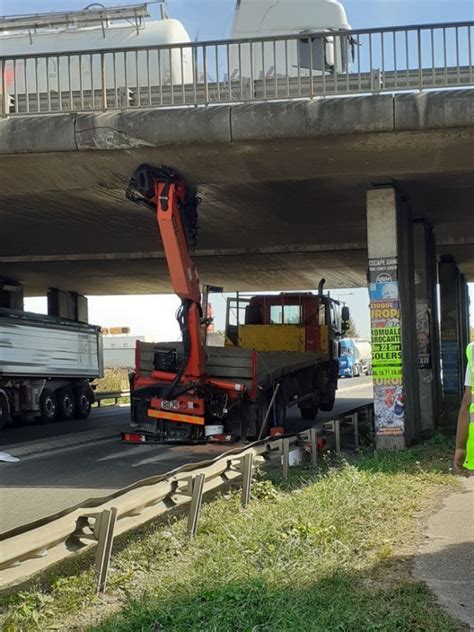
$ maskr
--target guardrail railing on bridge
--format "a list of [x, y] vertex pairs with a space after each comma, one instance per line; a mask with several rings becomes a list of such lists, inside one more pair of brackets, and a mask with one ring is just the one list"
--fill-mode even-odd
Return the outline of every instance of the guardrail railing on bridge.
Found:
[[94, 111], [128, 108], [153, 108], [309, 98], [324, 96], [453, 88], [474, 85], [474, 55], [473, 22], [466, 22], [345, 31], [304, 32], [298, 35], [232, 40], [224, 40], [120, 49], [100, 49], [0, 57], [1, 95], [1, 115]]

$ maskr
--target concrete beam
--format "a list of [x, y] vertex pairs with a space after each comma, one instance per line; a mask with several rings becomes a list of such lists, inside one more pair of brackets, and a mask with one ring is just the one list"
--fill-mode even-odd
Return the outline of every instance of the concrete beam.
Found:
[[394, 98], [394, 130], [399, 131], [414, 131], [428, 129], [441, 129], [470, 127], [474, 126], [474, 89], [461, 89], [441, 92], [433, 92], [398, 94]]
[[129, 149], [140, 147], [160, 147], [193, 143], [202, 144], [272, 140], [326, 136], [461, 128], [474, 127], [474, 89], [393, 95], [383, 94], [295, 101], [282, 101], [193, 108], [167, 109], [147, 109], [90, 113], [73, 113], [68, 115], [12, 117], [0, 121], [0, 154]]
[[75, 292], [69, 292], [60, 290], [56, 288], [50, 288], [47, 293], [48, 315], [75, 321], [82, 322], [88, 322], [88, 302], [86, 297], [80, 295]]
[[393, 108], [393, 97], [389, 95], [371, 95], [371, 97], [358, 97], [319, 99], [304, 101], [271, 102], [258, 104], [254, 103], [234, 106], [231, 108], [232, 138], [234, 142], [291, 138], [305, 138], [317, 136], [325, 136], [394, 131]]
[[139, 110], [85, 114], [76, 115], [75, 139], [78, 151], [99, 150], [119, 150], [143, 147], [160, 147], [174, 145], [228, 143], [232, 141], [231, 132], [231, 106], [217, 106], [210, 108], [200, 108]]
[[22, 285], [18, 283], [0, 279], [0, 308], [3, 308], [18, 311], [24, 311], [24, 289]]

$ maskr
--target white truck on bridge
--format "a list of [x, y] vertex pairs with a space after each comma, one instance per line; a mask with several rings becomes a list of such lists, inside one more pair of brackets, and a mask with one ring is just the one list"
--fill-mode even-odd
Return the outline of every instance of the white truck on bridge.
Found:
[[60, 419], [86, 418], [89, 414], [94, 394], [89, 382], [103, 375], [102, 348], [102, 338], [99, 327], [73, 321], [34, 314], [0, 309], [0, 430], [8, 423], [21, 419], [35, 419], [50, 422]]
[[[0, 17], [0, 46], [5, 62], [3, 82], [10, 97], [25, 94], [35, 95], [89, 90], [99, 98], [98, 88], [105, 84], [105, 89], [123, 91], [120, 103], [127, 104], [127, 91], [152, 85], [177, 87], [201, 82], [205, 73], [208, 81], [215, 81], [217, 47], [211, 45], [206, 49], [207, 61], [198, 48], [174, 46], [192, 42], [189, 33], [180, 21], [170, 18], [164, 1], [160, 20], [146, 20], [150, 15], [146, 3], [105, 8], [95, 4], [81, 11]], [[233, 79], [244, 77], [256, 79], [278, 75], [305, 75], [326, 72], [342, 72], [347, 69], [350, 38], [338, 35], [350, 29], [345, 11], [341, 3], [333, 0], [237, 0], [230, 39], [237, 42], [228, 46], [228, 63], [220, 70], [222, 78], [230, 73]], [[302, 34], [301, 38], [290, 42], [242, 44], [236, 43], [251, 38]], [[8, 60], [9, 57], [31, 55], [29, 59]], [[324, 37], [311, 37], [314, 32], [325, 33]]]

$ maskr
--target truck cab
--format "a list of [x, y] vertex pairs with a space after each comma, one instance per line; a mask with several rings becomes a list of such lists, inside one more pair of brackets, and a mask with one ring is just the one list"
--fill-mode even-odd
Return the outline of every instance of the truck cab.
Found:
[[[237, 0], [231, 34], [231, 39], [242, 42], [230, 47], [230, 68], [233, 78], [244, 77], [256, 80], [264, 78], [294, 76], [303, 77], [312, 74], [347, 72], [354, 43], [350, 35], [345, 33], [351, 29], [345, 10], [342, 4], [336, 0], [245, 0]], [[282, 35], [280, 42], [264, 41], [251, 44], [247, 40], [254, 38], [277, 38]], [[293, 36], [298, 36], [285, 42], [283, 36]]]
[[307, 293], [288, 293], [261, 295], [250, 297], [240, 296], [228, 299], [226, 321], [226, 346], [235, 346], [254, 349], [258, 351], [279, 351], [316, 353], [327, 358], [337, 358], [337, 339], [342, 333], [343, 325], [339, 303], [322, 294], [318, 295]]
[[[317, 293], [287, 293], [260, 295], [248, 297], [240, 295], [228, 299], [226, 319], [226, 346], [253, 351], [262, 366], [271, 366], [280, 384], [278, 419], [284, 419], [286, 406], [298, 406], [303, 420], [314, 420], [319, 409], [326, 411], [332, 410], [336, 395], [339, 365], [338, 360], [339, 340], [348, 327], [349, 310], [323, 293], [323, 280]], [[266, 395], [268, 400], [271, 394], [270, 390]]]
[[345, 377], [347, 378], [358, 377], [362, 375], [368, 375], [372, 372], [371, 349], [370, 342], [352, 338], [345, 338], [340, 340], [339, 351], [339, 377]]

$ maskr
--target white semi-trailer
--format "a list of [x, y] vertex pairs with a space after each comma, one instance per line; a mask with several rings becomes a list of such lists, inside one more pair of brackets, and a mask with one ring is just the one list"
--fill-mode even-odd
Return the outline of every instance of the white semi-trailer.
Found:
[[[146, 4], [103, 7], [98, 3], [94, 3], [82, 11], [0, 17], [0, 50], [4, 58], [3, 83], [9, 96], [28, 94], [31, 101], [45, 94], [62, 94], [62, 99], [77, 91], [93, 94], [98, 106], [103, 105], [102, 87], [117, 92], [116, 103], [127, 105], [127, 91], [150, 86], [182, 86], [200, 82], [206, 74], [210, 82], [214, 80], [216, 47], [212, 45], [203, 50], [173, 45], [192, 42], [183, 23], [169, 17], [164, 2], [161, 19], [148, 21], [149, 13]], [[304, 76], [312, 74], [347, 72], [350, 62], [350, 51], [354, 43], [349, 33], [350, 28], [344, 7], [337, 0], [237, 0], [230, 38], [238, 43], [228, 45], [228, 64], [224, 57], [218, 61], [225, 64], [223, 76], [231, 73], [232, 79], [247, 78], [254, 80], [271, 77]], [[249, 38], [301, 35], [291, 41], [245, 43]], [[13, 59], [30, 54], [30, 59]], [[150, 46], [149, 50], [137, 49]]]
[[[190, 37], [182, 23], [168, 17], [166, 10], [162, 11], [162, 20], [147, 20], [149, 13], [146, 4], [104, 7], [95, 3], [81, 11], [0, 17], [0, 54], [7, 59], [4, 74], [9, 94], [25, 93], [25, 83], [28, 93], [90, 89], [98, 89], [104, 78], [107, 87], [147, 86], [149, 82], [164, 85], [178, 85], [193, 82], [193, 54], [190, 48], [178, 48], [157, 53], [135, 52], [136, 47], [163, 47], [190, 42]], [[27, 60], [8, 61], [8, 56], [23, 56], [27, 55], [38, 56]], [[96, 50], [102, 50], [103, 54], [88, 54]], [[112, 51], [122, 51], [113, 56]]]
[[99, 327], [67, 320], [23, 312], [14, 312], [0, 308], [0, 428], [19, 419], [35, 419], [51, 422], [60, 419], [87, 418], [95, 396], [89, 382], [103, 375], [102, 338]]

